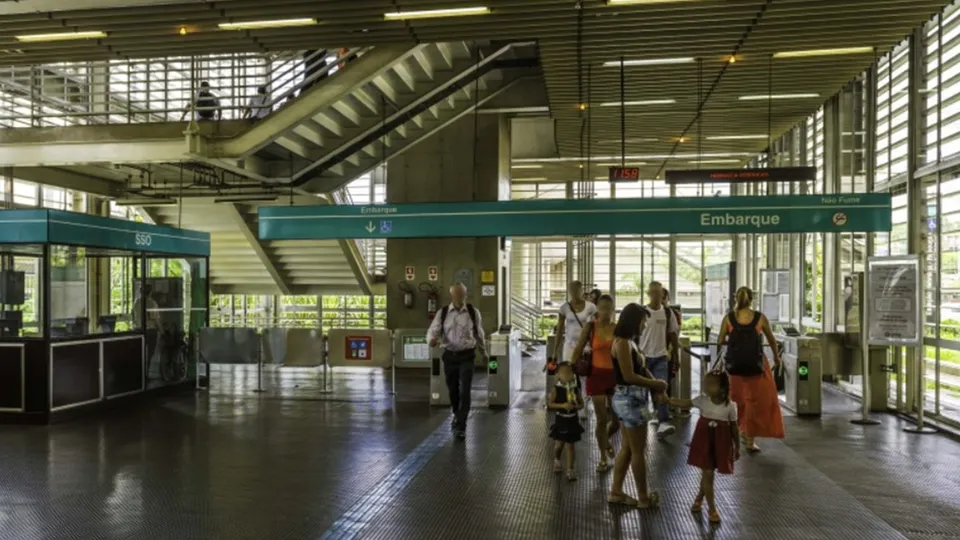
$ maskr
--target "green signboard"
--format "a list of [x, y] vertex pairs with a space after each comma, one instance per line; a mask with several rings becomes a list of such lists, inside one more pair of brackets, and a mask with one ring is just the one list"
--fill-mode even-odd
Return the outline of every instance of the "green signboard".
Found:
[[891, 230], [891, 198], [889, 194], [839, 194], [735, 197], [552, 200], [384, 205], [271, 206], [259, 208], [259, 235], [262, 240], [307, 239], [534, 236], [604, 235], [609, 234], [701, 234], [833, 232], [882, 232]]
[[208, 233], [69, 212], [41, 209], [37, 210], [12, 210], [0, 211], [0, 243], [12, 243], [59, 244], [185, 256], [210, 256], [210, 238]]

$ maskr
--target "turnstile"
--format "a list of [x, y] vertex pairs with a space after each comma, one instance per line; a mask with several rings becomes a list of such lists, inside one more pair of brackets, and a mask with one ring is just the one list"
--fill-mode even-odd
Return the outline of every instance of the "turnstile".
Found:
[[447, 388], [441, 356], [443, 351], [442, 347], [430, 347], [430, 406], [444, 406], [448, 407], [451, 406], [448, 388]]
[[805, 416], [819, 416], [822, 412], [822, 357], [821, 340], [817, 337], [778, 337], [778, 341], [782, 339], [783, 347], [781, 358], [784, 365], [784, 378], [785, 388], [784, 405], [798, 415]]
[[521, 387], [522, 371], [522, 350], [520, 342], [521, 335], [518, 329], [506, 332], [499, 331], [489, 336], [487, 365], [488, 377], [488, 405], [492, 408], [505, 408], [511, 405]]

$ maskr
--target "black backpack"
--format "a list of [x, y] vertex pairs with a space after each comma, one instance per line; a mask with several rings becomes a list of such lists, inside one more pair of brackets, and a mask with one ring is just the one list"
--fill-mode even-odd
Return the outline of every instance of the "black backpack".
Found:
[[738, 322], [735, 312], [728, 313], [729, 329], [726, 341], [725, 363], [727, 372], [732, 375], [741, 376], [754, 376], [764, 373], [763, 364], [764, 360], [762, 334], [756, 330], [762, 316], [761, 312], [755, 312], [753, 320], [749, 324], [743, 325]]
[[208, 91], [203, 90], [199, 92], [198, 98], [196, 103], [197, 113], [200, 118], [207, 119], [213, 118], [215, 115], [215, 110], [218, 105], [217, 99]]
[[[480, 343], [480, 335], [475, 308], [471, 304], [467, 303], [466, 306], [467, 310], [473, 325], [474, 337], [479, 347], [484, 346]], [[441, 310], [440, 322], [442, 331], [447, 316], [449, 312], [449, 304], [446, 304]]]

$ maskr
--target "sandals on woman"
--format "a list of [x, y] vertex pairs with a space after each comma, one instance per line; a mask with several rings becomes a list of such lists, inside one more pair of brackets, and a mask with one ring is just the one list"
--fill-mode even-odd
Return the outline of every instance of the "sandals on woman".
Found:
[[659, 508], [661, 501], [658, 493], [650, 491], [648, 495], [645, 503], [639, 501], [625, 494], [610, 494], [607, 499], [607, 503], [635, 507], [642, 510], [649, 509], [655, 509]]
[[658, 493], [652, 491], [648, 493], [647, 500], [646, 504], [638, 501], [637, 508], [642, 510], [647, 509], [655, 509], [659, 508], [661, 501]]
[[606, 457], [599, 462], [596, 468], [596, 472], [599, 473], [604, 473], [608, 471], [609, 469], [609, 465], [606, 459]]
[[691, 512], [697, 514], [701, 513], [702, 511], [703, 496], [701, 495], [696, 498], [691, 508]]
[[577, 480], [577, 476], [574, 470], [571, 469], [567, 471], [566, 476], [566, 477], [568, 481], [573, 482]]
[[628, 495], [624, 494], [612, 494], [608, 495], [607, 501], [609, 504], [622, 505], [634, 507], [638, 506], [638, 501]]
[[716, 509], [711, 509], [709, 513], [709, 517], [708, 519], [711, 524], [717, 524], [721, 523], [721, 519], [719, 514]]

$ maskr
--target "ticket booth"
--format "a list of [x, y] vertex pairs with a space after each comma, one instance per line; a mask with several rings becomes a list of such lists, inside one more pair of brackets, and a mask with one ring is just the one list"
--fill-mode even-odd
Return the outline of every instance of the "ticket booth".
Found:
[[194, 348], [196, 334], [208, 323], [209, 290], [208, 267], [210, 240], [206, 233], [62, 211], [36, 210], [0, 210], [0, 421], [15, 423], [46, 423], [98, 409], [136, 397], [153, 390], [192, 386], [196, 371]]

